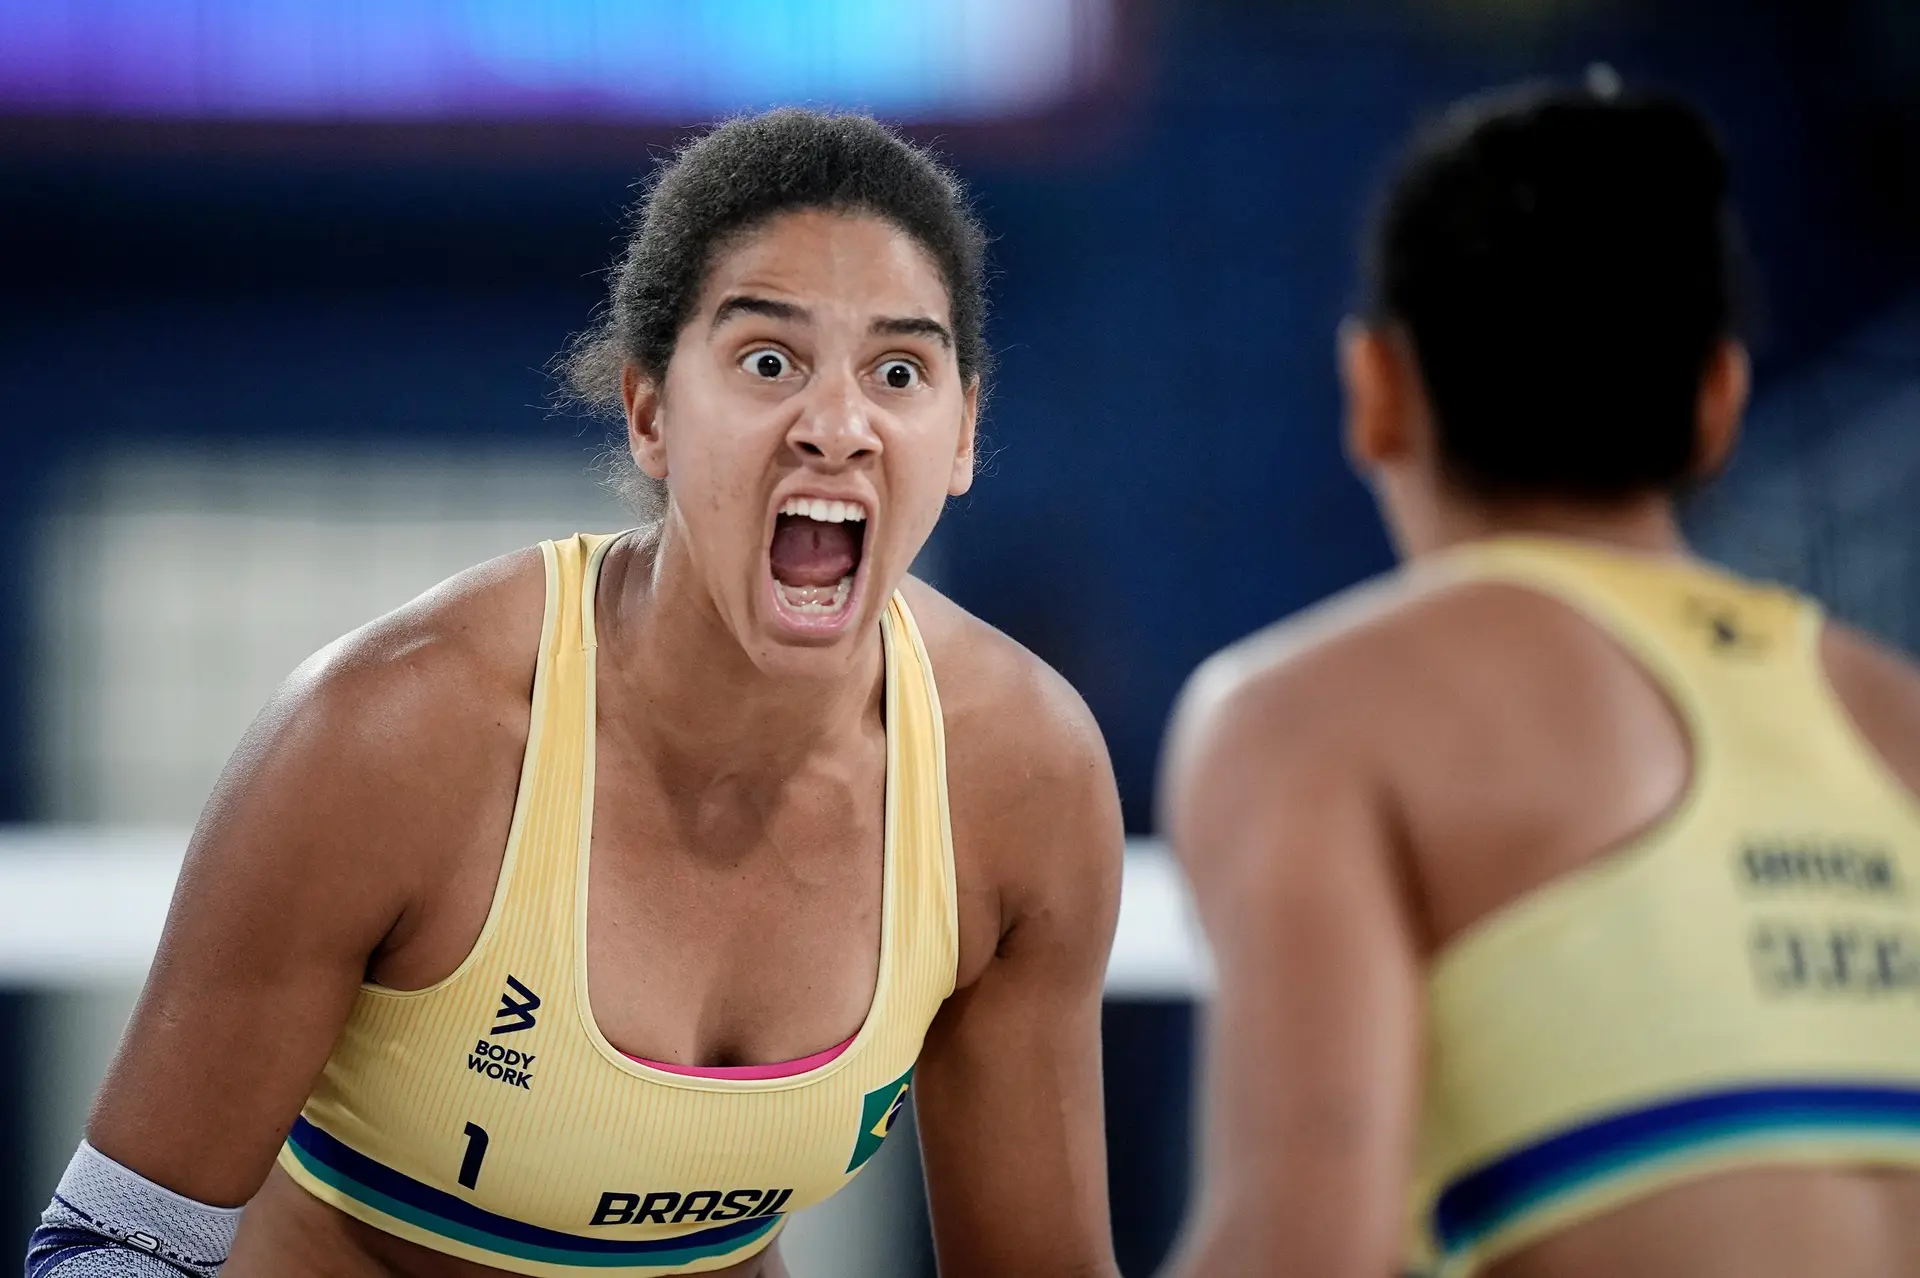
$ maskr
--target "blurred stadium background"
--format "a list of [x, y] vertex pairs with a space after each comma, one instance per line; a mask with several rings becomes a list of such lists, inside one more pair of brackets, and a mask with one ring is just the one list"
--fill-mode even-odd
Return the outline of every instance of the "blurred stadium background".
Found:
[[[1387, 565], [1368, 497], [1340, 463], [1330, 335], [1353, 289], [1352, 245], [1370, 181], [1416, 117], [1475, 87], [1607, 61], [1631, 83], [1684, 91], [1724, 130], [1767, 301], [1751, 435], [1730, 474], [1693, 504], [1692, 533], [1709, 554], [1814, 590], [1841, 614], [1920, 651], [1920, 6], [1884, 0], [694, 0], [0, 0], [0, 819], [14, 828], [0, 839], [0, 1255], [13, 1255], [59, 1172], [130, 1002], [177, 849], [228, 749], [276, 681], [312, 649], [469, 562], [541, 538], [622, 521], [591, 479], [601, 428], [547, 412], [546, 362], [595, 306], [631, 183], [661, 149], [716, 114], [786, 102], [866, 107], [941, 145], [969, 179], [997, 244], [992, 339], [1001, 356], [987, 475], [944, 521], [921, 566], [940, 586], [1050, 659], [1089, 697], [1111, 742], [1132, 834], [1150, 835], [1153, 771], [1163, 719], [1182, 676], [1213, 647]], [[1188, 1176], [1193, 967], [1163, 865], [1139, 859], [1109, 1005], [1107, 1066], [1115, 1233], [1126, 1273], [1149, 1274], [1180, 1218]], [[910, 1138], [896, 1140], [855, 1192], [793, 1231], [799, 1278], [931, 1274]], [[100, 895], [73, 896], [76, 868]]]

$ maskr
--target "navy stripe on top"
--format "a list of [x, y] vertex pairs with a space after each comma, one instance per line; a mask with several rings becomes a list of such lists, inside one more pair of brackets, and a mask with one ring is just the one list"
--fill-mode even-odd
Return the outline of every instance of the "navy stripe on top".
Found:
[[1920, 1146], [1920, 1089], [1879, 1085], [1829, 1084], [1742, 1088], [1703, 1093], [1619, 1113], [1553, 1135], [1475, 1168], [1451, 1182], [1436, 1199], [1432, 1214], [1433, 1234], [1444, 1252], [1456, 1252], [1511, 1222], [1543, 1199], [1627, 1165], [1716, 1138], [1794, 1129], [1901, 1130], [1911, 1132]]
[[469, 1202], [419, 1182], [356, 1151], [299, 1116], [289, 1135], [289, 1140], [318, 1161], [358, 1183], [422, 1211], [494, 1236], [539, 1247], [583, 1253], [637, 1257], [744, 1240], [765, 1228], [772, 1217], [750, 1217], [660, 1240], [619, 1240], [587, 1238], [551, 1230], [486, 1211]]

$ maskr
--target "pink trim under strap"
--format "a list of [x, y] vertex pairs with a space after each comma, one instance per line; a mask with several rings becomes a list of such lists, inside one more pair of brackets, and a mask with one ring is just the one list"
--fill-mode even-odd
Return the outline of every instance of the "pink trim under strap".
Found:
[[764, 1080], [791, 1077], [822, 1067], [840, 1056], [852, 1043], [858, 1032], [841, 1043], [809, 1056], [794, 1060], [764, 1064], [706, 1067], [689, 1066], [655, 1061], [625, 1053], [628, 1058], [653, 1069], [678, 1075], [716, 1079], [743, 1080]]

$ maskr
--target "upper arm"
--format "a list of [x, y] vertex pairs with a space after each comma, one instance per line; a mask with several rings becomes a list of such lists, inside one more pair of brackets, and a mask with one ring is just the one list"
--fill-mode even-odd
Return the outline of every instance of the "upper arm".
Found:
[[1106, 1192], [1100, 1057], [1101, 988], [1117, 915], [1123, 834], [1111, 767], [1092, 715], [1063, 681], [1021, 653], [1032, 664], [992, 714], [948, 727], [956, 845], [998, 888], [997, 944], [980, 975], [948, 1000], [930, 1030], [918, 1069], [915, 1104], [942, 1273], [951, 1276], [1104, 1275], [1113, 1273]]
[[291, 678], [249, 729], [215, 788], [193, 835], [152, 969], [89, 1121], [89, 1139], [106, 1155], [187, 1197], [215, 1205], [238, 1205], [253, 1195], [332, 1049], [374, 955], [412, 920], [445, 843], [459, 838], [468, 780], [421, 785], [427, 760], [478, 763], [472, 743], [485, 735], [465, 726], [443, 684], [453, 671], [424, 644], [384, 644], [361, 636], [322, 653]]
[[1317, 670], [1244, 673], [1217, 662], [1190, 685], [1174, 727], [1164, 800], [1165, 824], [1190, 879], [1216, 964], [1218, 984], [1208, 1021], [1205, 1201], [1188, 1240], [1184, 1273], [1301, 1272], [1336, 1278], [1382, 1278], [1399, 1262], [1421, 1065], [1421, 983], [1416, 945], [1399, 876], [1391, 805], [1341, 707], [1339, 675]]

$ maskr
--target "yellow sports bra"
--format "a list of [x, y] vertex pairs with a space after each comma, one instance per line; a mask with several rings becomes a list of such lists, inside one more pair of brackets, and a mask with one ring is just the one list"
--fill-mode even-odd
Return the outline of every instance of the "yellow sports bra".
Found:
[[1428, 1064], [1412, 1206], [1416, 1268], [1458, 1278], [1544, 1235], [1686, 1178], [1755, 1163], [1920, 1165], [1920, 805], [1861, 739], [1828, 685], [1820, 661], [1821, 612], [1806, 600], [1681, 561], [1650, 559], [1572, 543], [1516, 539], [1463, 547], [1433, 566], [1442, 579], [1512, 581], [1567, 602], [1621, 643], [1671, 699], [1691, 739], [1692, 777], [1676, 810], [1633, 843], [1517, 900], [1476, 925], [1439, 954], [1428, 977]]
[[364, 986], [317, 1085], [279, 1154], [279, 1165], [308, 1192], [355, 1218], [431, 1249], [524, 1275], [649, 1275], [705, 1272], [737, 1263], [770, 1245], [788, 1213], [826, 1199], [878, 1151], [904, 1101], [926, 1029], [955, 984], [958, 938], [940, 706], [926, 653], [905, 602], [896, 595], [883, 615], [887, 757], [881, 948], [877, 984], [864, 1026], [842, 1049], [795, 1063], [801, 1073], [755, 1068], [716, 1078], [650, 1065], [621, 1054], [597, 1029], [589, 1003], [584, 943], [594, 790], [595, 702], [594, 582], [612, 537], [583, 536], [541, 546], [548, 584], [530, 730], [508, 842], [489, 916], [471, 953], [448, 978], [418, 992]]

